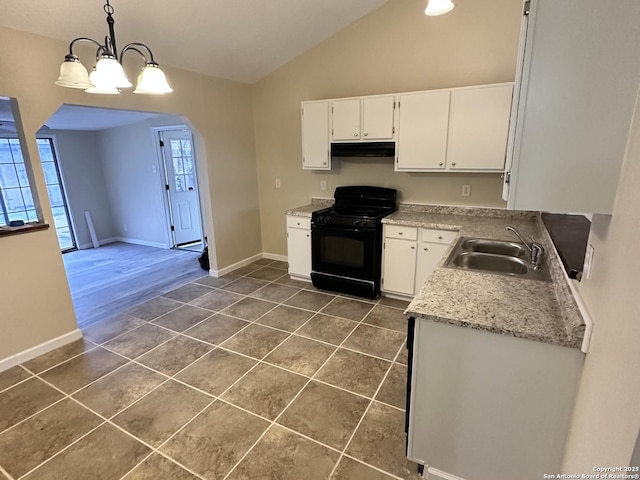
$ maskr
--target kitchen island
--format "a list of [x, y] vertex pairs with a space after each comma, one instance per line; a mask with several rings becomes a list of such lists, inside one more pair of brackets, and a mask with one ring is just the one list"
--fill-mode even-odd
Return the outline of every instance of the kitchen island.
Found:
[[409, 319], [409, 371], [407, 405], [408, 458], [426, 466], [431, 479], [497, 480], [534, 479], [560, 472], [563, 453], [584, 356], [581, 350], [585, 328], [582, 317], [572, 296], [553, 246], [536, 213], [487, 209], [471, 209], [452, 207], [401, 206], [401, 210], [383, 220], [386, 224], [455, 231], [462, 236], [513, 241], [505, 225], [512, 225], [521, 232], [531, 234], [544, 245], [551, 281], [547, 282], [444, 267], [450, 248], [416, 295], [405, 312]]

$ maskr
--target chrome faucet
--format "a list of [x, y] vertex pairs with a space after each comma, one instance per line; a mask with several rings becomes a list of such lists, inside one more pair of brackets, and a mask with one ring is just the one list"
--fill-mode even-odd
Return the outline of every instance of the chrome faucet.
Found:
[[509, 224], [506, 228], [507, 231], [510, 231], [516, 235], [524, 245], [528, 248], [531, 253], [531, 258], [530, 262], [533, 269], [538, 270], [542, 264], [542, 260], [544, 252], [544, 248], [537, 242], [533, 236], [530, 236], [531, 240], [531, 246], [525, 241], [517, 230]]

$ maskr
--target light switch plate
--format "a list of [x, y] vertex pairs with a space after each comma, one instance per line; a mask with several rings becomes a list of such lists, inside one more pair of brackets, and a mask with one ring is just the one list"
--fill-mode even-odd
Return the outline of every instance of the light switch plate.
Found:
[[276, 178], [275, 181], [275, 188], [277, 188], [277, 189], [281, 188], [281, 182], [280, 178]]
[[593, 246], [590, 244], [588, 244], [585, 255], [585, 258], [583, 268], [583, 278], [590, 279], [594, 256], [595, 251]]
[[321, 190], [325, 191], [327, 189], [327, 185], [326, 181], [322, 180], [320, 183]]

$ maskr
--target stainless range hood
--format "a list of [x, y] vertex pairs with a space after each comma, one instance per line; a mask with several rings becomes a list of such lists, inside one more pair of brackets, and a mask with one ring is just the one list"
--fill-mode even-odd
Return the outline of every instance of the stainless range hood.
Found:
[[353, 142], [351, 143], [331, 143], [331, 157], [395, 157], [395, 142]]

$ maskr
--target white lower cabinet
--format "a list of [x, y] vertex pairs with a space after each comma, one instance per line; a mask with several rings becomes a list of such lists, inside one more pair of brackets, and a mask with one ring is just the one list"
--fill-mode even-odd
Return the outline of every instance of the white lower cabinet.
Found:
[[289, 269], [288, 271], [291, 276], [306, 279], [310, 279], [311, 267], [311, 239], [310, 218], [288, 215], [287, 218], [287, 248]]
[[409, 321], [409, 392], [407, 456], [411, 460], [427, 466], [427, 478], [435, 480], [486, 480], [543, 479], [544, 475], [561, 471], [564, 448], [570, 425], [574, 402], [585, 356], [579, 349], [566, 347], [418, 318]]
[[382, 290], [410, 296], [414, 295], [415, 281], [415, 269], [417, 254], [416, 245], [416, 241], [395, 238], [385, 238], [384, 245], [384, 256], [382, 286]]
[[384, 225], [384, 234], [382, 284], [382, 292], [409, 297], [413, 297], [440, 261], [452, 242], [457, 236], [457, 232], [427, 229], [394, 225]]

